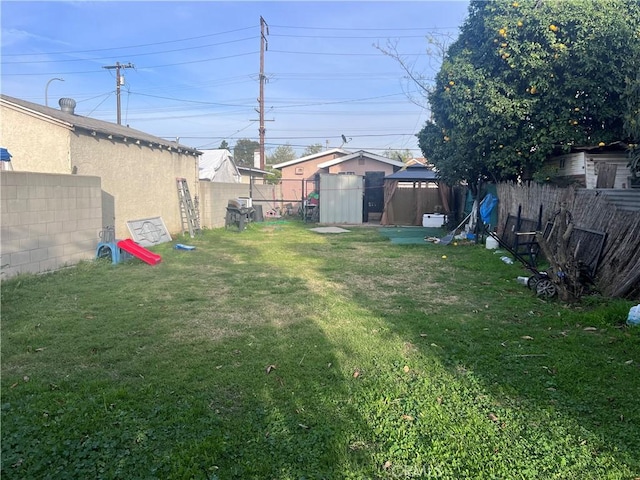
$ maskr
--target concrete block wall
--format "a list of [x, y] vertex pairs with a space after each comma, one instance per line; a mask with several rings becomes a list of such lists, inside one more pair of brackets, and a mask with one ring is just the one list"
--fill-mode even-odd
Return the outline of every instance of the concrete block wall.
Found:
[[[225, 226], [226, 208], [229, 200], [241, 197], [251, 197], [251, 188], [249, 184], [235, 183], [227, 183], [204, 181], [200, 181], [199, 186], [200, 192], [199, 205], [201, 225], [202, 228], [219, 228]], [[277, 205], [281, 205], [279, 189], [274, 185], [253, 185], [253, 202], [254, 206], [261, 205], [263, 210], [263, 215], [268, 210], [272, 209]]]
[[5, 279], [21, 273], [37, 273], [54, 270], [77, 263], [81, 260], [94, 258], [102, 223], [102, 198], [101, 181], [99, 177], [57, 174], [2, 171], [0, 175], [0, 252], [1, 278]]
[[206, 228], [219, 228], [225, 226], [226, 208], [229, 200], [241, 197], [249, 197], [250, 187], [248, 184], [234, 183], [225, 183], [204, 181], [200, 181], [199, 185], [200, 187], [200, 213], [201, 227]]

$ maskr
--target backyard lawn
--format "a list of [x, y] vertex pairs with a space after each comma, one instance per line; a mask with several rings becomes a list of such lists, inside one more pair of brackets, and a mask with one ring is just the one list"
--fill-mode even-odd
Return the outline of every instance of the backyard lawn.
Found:
[[[519, 264], [506, 265], [491, 251], [475, 245], [394, 244], [375, 227], [355, 227], [342, 234], [321, 234], [308, 230], [312, 226], [293, 221], [254, 223], [242, 232], [212, 229], [193, 239], [187, 237], [153, 248], [164, 260], [154, 267], [135, 260], [115, 266], [104, 260], [86, 262], [58, 273], [9, 279], [1, 283], [2, 479], [375, 479], [398, 478], [479, 479], [640, 479], [640, 328], [624, 325], [632, 302], [588, 296], [577, 307], [540, 299], [514, 279], [527, 273]], [[197, 247], [190, 251], [173, 249], [176, 241]]]

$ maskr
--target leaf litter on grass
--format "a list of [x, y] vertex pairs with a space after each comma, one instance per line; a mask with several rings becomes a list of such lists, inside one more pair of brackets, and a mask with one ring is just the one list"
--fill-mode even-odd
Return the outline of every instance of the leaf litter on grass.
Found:
[[[371, 478], [385, 474], [437, 472], [441, 478], [512, 478], [515, 471], [527, 478], [631, 478], [639, 469], [639, 459], [631, 454], [638, 447], [637, 413], [626, 408], [635, 399], [629, 389], [639, 386], [634, 364], [625, 365], [638, 350], [638, 337], [625, 330], [608, 329], [607, 336], [583, 329], [599, 322], [578, 320], [593, 309], [559, 312], [556, 303], [541, 303], [526, 290], [511, 286], [513, 271], [472, 246], [447, 250], [447, 263], [440, 261], [438, 246], [391, 245], [357, 229], [330, 239], [306, 232], [303, 226], [288, 224], [266, 236], [256, 227], [234, 236], [208, 231], [198, 241], [198, 253], [224, 260], [215, 265], [167, 253], [165, 271], [140, 266], [85, 268], [37, 280], [25, 279], [18, 296], [3, 288], [3, 313], [14, 319], [3, 323], [3, 387], [7, 387], [3, 400], [3, 477], [35, 478], [47, 471], [57, 472], [66, 461], [85, 477], [97, 477], [93, 467], [109, 457], [123, 470], [110, 472], [112, 478], [136, 477], [136, 472], [156, 470], [161, 478], [194, 478], [213, 467], [221, 478]], [[59, 434], [30, 421], [56, 402], [62, 394], [69, 412], [61, 418]], [[83, 449], [90, 444], [74, 445], [71, 456], [59, 456], [57, 438], [73, 438], [85, 430], [102, 450]], [[24, 325], [32, 325], [46, 306], [55, 312], [37, 343], [24, 332]], [[76, 316], [87, 312], [100, 320], [99, 325], [78, 323]], [[186, 278], [193, 279], [187, 291], [166, 293]], [[91, 348], [106, 342], [113, 348], [91, 354]], [[47, 350], [25, 355], [26, 345]], [[106, 429], [116, 415], [120, 415], [117, 428]], [[146, 287], [140, 294], [133, 287], [144, 282]], [[513, 312], [537, 312], [515, 318]], [[48, 291], [44, 304], [40, 287]], [[73, 459], [89, 458], [88, 464]]]

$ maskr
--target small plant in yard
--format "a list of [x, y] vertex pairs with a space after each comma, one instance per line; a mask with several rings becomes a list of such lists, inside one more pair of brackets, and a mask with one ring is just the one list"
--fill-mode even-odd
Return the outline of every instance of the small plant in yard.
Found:
[[208, 230], [188, 242], [195, 250], [175, 250], [170, 242], [153, 248], [164, 260], [153, 267], [136, 260], [117, 265], [95, 260], [49, 275], [19, 277], [2, 282], [2, 455], [1, 478], [321, 479], [405, 478], [631, 479], [640, 476], [640, 411], [635, 407], [640, 386], [640, 329], [624, 325], [631, 302], [591, 296], [574, 305], [540, 299], [514, 280], [524, 272], [519, 265], [506, 265], [482, 246], [395, 245], [371, 227], [353, 227], [343, 234], [320, 235], [298, 221], [253, 223], [244, 231]]

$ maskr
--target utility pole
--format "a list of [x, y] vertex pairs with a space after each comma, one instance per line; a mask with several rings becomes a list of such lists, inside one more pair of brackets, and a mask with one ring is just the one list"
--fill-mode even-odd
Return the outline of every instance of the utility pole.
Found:
[[260, 86], [258, 103], [259, 101], [259, 132], [260, 154], [260, 169], [264, 171], [265, 165], [265, 133], [266, 131], [264, 121], [264, 87], [266, 80], [264, 72], [264, 54], [268, 47], [268, 43], [266, 37], [269, 33], [267, 24], [263, 17], [260, 15], [261, 34], [260, 57], [260, 69], [259, 80]]
[[120, 125], [121, 123], [121, 102], [120, 93], [121, 87], [124, 83], [124, 76], [120, 76], [120, 69], [135, 68], [133, 64], [129, 63], [125, 65], [121, 65], [118, 61], [115, 65], [107, 66], [102, 67], [108, 69], [116, 69], [116, 88], [117, 110], [117, 124]]

